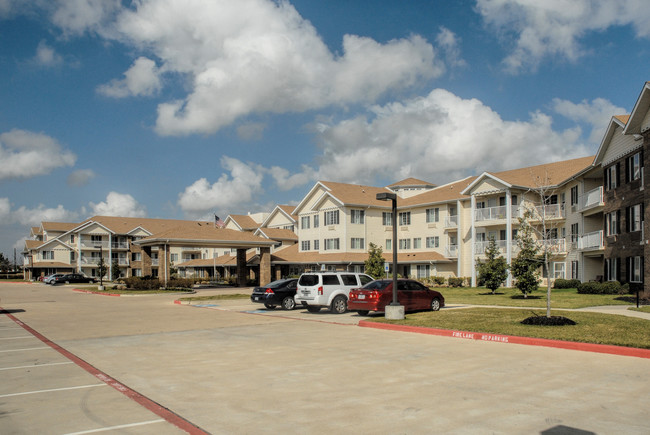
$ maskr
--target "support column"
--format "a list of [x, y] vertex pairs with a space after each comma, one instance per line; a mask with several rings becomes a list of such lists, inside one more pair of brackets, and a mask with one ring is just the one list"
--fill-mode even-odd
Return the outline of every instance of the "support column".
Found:
[[471, 226], [470, 254], [471, 278], [471, 287], [477, 287], [476, 265], [475, 254], [476, 232], [475, 221], [476, 199], [475, 195], [471, 194], [471, 208], [470, 212]]
[[[512, 234], [512, 198], [510, 189], [508, 188], [506, 191], [506, 218], [507, 222], [506, 235], [506, 260], [508, 265], [511, 265], [512, 255], [512, 241], [513, 243]], [[512, 287], [512, 275], [510, 270], [508, 270], [508, 277], [506, 281], [506, 287]]]
[[247, 283], [246, 253], [246, 249], [241, 249], [237, 248], [237, 279], [238, 287], [246, 287]]
[[264, 285], [272, 281], [271, 260], [270, 248], [266, 247], [260, 247], [260, 285]]

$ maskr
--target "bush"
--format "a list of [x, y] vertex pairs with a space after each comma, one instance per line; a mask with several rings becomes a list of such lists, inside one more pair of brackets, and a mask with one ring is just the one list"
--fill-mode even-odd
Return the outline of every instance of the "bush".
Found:
[[445, 278], [442, 276], [433, 276], [430, 278], [432, 283], [438, 286], [441, 286], [445, 284]]
[[626, 288], [617, 281], [608, 281], [603, 283], [593, 282], [585, 282], [578, 285], [577, 290], [579, 294], [623, 294], [627, 292]]
[[135, 290], [156, 290], [160, 288], [162, 283], [157, 279], [153, 279], [150, 277], [146, 277], [142, 278], [138, 277], [129, 277], [123, 279], [125, 284], [126, 284], [127, 288]]
[[465, 281], [463, 277], [449, 277], [448, 280], [448, 285], [451, 287], [463, 287], [464, 285], [464, 281]]
[[563, 279], [559, 278], [555, 280], [553, 288], [558, 289], [578, 288], [578, 287], [581, 283], [581, 281], [576, 279]]
[[196, 280], [193, 278], [173, 278], [167, 282], [167, 288], [174, 288], [191, 289], [193, 286]]

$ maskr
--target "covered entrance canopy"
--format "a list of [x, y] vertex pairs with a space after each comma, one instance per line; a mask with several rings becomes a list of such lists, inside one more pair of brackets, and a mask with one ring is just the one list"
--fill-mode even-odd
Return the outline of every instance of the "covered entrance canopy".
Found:
[[271, 282], [271, 261], [270, 248], [278, 242], [253, 235], [249, 232], [244, 232], [223, 228], [217, 228], [212, 224], [198, 221], [196, 226], [177, 228], [167, 230], [133, 242], [142, 248], [143, 269], [150, 271], [152, 266], [151, 255], [151, 250], [157, 248], [159, 257], [159, 275], [165, 282], [169, 279], [170, 261], [170, 247], [229, 248], [237, 250], [237, 273], [239, 286], [245, 286], [247, 278], [246, 271], [246, 251], [253, 248], [259, 249], [260, 263], [260, 282]]

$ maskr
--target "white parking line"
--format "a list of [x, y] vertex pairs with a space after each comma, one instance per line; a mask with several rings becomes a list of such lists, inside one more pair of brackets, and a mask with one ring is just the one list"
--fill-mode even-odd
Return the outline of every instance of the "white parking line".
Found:
[[126, 428], [151, 424], [165, 422], [165, 419], [157, 419], [159, 420], [154, 420], [137, 423], [121, 425], [90, 430], [84, 431], [65, 434], [66, 435], [78, 435], [94, 433], [107, 431]]
[[58, 365], [73, 364], [75, 364], [71, 361], [66, 361], [68, 362], [49, 363], [45, 364], [39, 364], [22, 366], [8, 367], [4, 368], [0, 368], [0, 371], [7, 370], [18, 369], [31, 368], [42, 367]]
[[51, 349], [50, 347], [46, 346], [45, 347], [27, 348], [19, 349], [5, 350], [1, 350], [0, 353], [11, 352], [28, 351], [32, 350], [47, 349]]
[[71, 387], [67, 387], [55, 389], [41, 390], [25, 392], [15, 393], [10, 394], [0, 395], [0, 398], [4, 398], [9, 397], [25, 395], [52, 392], [71, 390], [88, 388], [95, 387], [106, 386], [108, 385], [103, 383], [101, 384], [96, 384], [81, 386]]
[[7, 340], [20, 339], [31, 338], [35, 338], [32, 336], [19, 336], [17, 337], [10, 337], [0, 338], [0, 340]]

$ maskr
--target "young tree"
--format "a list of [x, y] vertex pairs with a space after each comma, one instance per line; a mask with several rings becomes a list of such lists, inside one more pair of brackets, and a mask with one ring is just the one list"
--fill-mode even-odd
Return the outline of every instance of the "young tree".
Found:
[[508, 276], [508, 271], [509, 267], [505, 258], [501, 255], [498, 247], [493, 237], [491, 237], [487, 249], [485, 250], [486, 260], [484, 261], [479, 260], [477, 266], [477, 271], [479, 275], [479, 280], [484, 283], [486, 287], [492, 291], [492, 294], [495, 294], [495, 290], [501, 286], [506, 280]]
[[365, 272], [369, 275], [376, 279], [381, 278], [384, 274], [384, 264], [383, 251], [381, 247], [376, 245], [372, 241], [369, 245], [369, 249], [368, 252], [369, 256], [365, 263]]
[[112, 275], [111, 277], [113, 281], [117, 280], [120, 276], [119, 264], [118, 259], [113, 259], [112, 264]]
[[517, 236], [517, 244], [519, 248], [519, 252], [516, 258], [511, 262], [511, 271], [516, 282], [516, 286], [523, 294], [526, 299], [529, 293], [537, 289], [540, 282], [538, 269], [539, 267], [538, 252], [539, 248], [533, 234], [534, 230], [529, 222], [532, 216], [531, 211], [525, 210], [523, 217], [519, 218], [520, 225]]
[[103, 256], [100, 256], [99, 261], [98, 259], [97, 266], [98, 266], [97, 271], [100, 277], [100, 285], [103, 285], [103, 278], [107, 272], [108, 268], [108, 267], [104, 260]]

